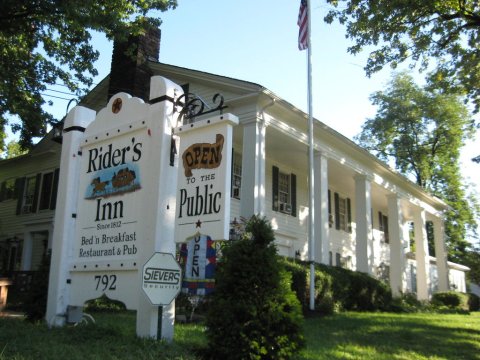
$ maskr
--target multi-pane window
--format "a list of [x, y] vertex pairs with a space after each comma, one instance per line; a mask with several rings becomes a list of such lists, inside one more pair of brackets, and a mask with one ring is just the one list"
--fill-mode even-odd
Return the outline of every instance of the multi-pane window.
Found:
[[272, 171], [272, 209], [289, 215], [296, 216], [296, 174], [290, 173], [280, 172], [278, 167], [273, 166]]
[[351, 206], [350, 199], [342, 196], [335, 192], [335, 225], [336, 229], [351, 233], [352, 232], [351, 221]]
[[384, 237], [385, 243], [389, 243], [389, 236], [388, 221], [388, 217], [380, 212], [381, 211], [378, 212], [379, 216], [379, 230], [384, 233]]
[[55, 207], [58, 183], [59, 169], [55, 169], [57, 170], [44, 173], [39, 173], [35, 175], [16, 179], [15, 184], [15, 193], [18, 199], [16, 211], [17, 215], [35, 213], [41, 210], [53, 210]]
[[232, 165], [232, 192], [231, 196], [237, 199], [240, 199], [241, 180], [242, 178], [242, 159], [240, 154], [234, 152], [233, 154]]
[[35, 192], [37, 180], [37, 176], [32, 176], [26, 178], [25, 188], [24, 193], [22, 211], [24, 214], [33, 212], [36, 210], [32, 207], [34, 206]]
[[10, 200], [15, 198], [15, 180], [16, 179], [12, 178], [6, 180], [1, 183], [0, 194], [0, 201]]
[[291, 212], [290, 191], [290, 175], [279, 172], [278, 185], [278, 193], [279, 199], [280, 211], [289, 213]]

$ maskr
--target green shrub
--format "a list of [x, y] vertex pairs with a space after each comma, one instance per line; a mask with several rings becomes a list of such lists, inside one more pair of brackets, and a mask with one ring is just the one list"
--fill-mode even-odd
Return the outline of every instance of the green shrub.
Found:
[[380, 281], [373, 278], [367, 274], [336, 267], [327, 266], [322, 264], [317, 264], [316, 267], [322, 272], [331, 276], [332, 282], [332, 289], [334, 302], [337, 307], [344, 310], [365, 311], [370, 311], [385, 310], [389, 308], [392, 298], [389, 286]]
[[472, 311], [479, 311], [480, 309], [480, 297], [472, 293], [470, 293], [468, 294], [469, 298], [468, 300], [469, 310]]
[[429, 304], [418, 300], [415, 293], [405, 293], [398, 297], [393, 298], [388, 310], [392, 312], [401, 313], [413, 313], [423, 311], [425, 311]]
[[90, 300], [85, 303], [85, 312], [121, 312], [126, 310], [125, 304], [119, 301], [110, 299], [105, 294], [98, 298]]
[[433, 294], [431, 302], [434, 305], [438, 307], [444, 306], [450, 309], [464, 310], [468, 311], [469, 307], [468, 302], [468, 295], [462, 293], [451, 291], [446, 292], [440, 292]]
[[308, 290], [307, 286], [308, 282], [307, 281], [308, 273], [306, 267], [301, 263], [296, 262], [283, 257], [281, 257], [280, 260], [284, 266], [285, 270], [291, 274], [291, 288], [295, 293], [302, 307], [307, 308], [308, 306], [308, 300], [307, 296]]
[[[352, 271], [338, 267], [334, 267], [322, 264], [315, 264], [315, 311], [324, 314], [330, 314], [336, 311], [343, 310], [368, 311], [389, 310], [391, 306], [392, 298], [390, 287], [366, 274]], [[292, 287], [295, 291], [304, 309], [307, 310], [309, 306], [309, 264], [305, 262], [293, 262], [288, 260], [284, 260], [287, 269], [292, 275], [293, 282]]]
[[274, 243], [274, 234], [270, 224], [263, 218], [254, 216], [247, 222], [243, 239], [232, 242], [224, 249], [216, 270], [216, 288], [210, 299], [206, 321], [207, 329], [208, 349], [204, 354], [207, 359], [287, 359], [293, 356], [303, 344], [302, 326], [303, 320], [300, 303], [291, 288], [291, 278], [279, 259]]

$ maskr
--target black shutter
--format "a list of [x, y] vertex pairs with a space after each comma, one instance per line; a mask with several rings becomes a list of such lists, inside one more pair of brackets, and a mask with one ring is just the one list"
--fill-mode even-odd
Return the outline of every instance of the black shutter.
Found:
[[333, 215], [332, 214], [331, 194], [331, 193], [330, 189], [329, 191], [328, 189], [328, 221], [329, 227], [332, 227], [332, 222], [331, 220]]
[[351, 226], [352, 221], [351, 206], [351, 202], [350, 198], [347, 198], [347, 212], [348, 228], [348, 232], [351, 233], [352, 233], [352, 224]]
[[277, 211], [279, 210], [278, 197], [278, 186], [279, 168], [273, 165], [272, 170], [272, 209], [273, 211]]
[[6, 191], [6, 181], [4, 181], [3, 183], [2, 181], [0, 192], [0, 202], [4, 200], [5, 199]]
[[43, 174], [39, 173], [36, 176], [35, 189], [31, 212], [33, 213], [37, 212], [38, 203], [39, 201], [40, 191], [40, 187], [42, 175]]
[[50, 209], [53, 210], [56, 208], [56, 204], [58, 188], [59, 176], [59, 170], [57, 167], [54, 172], [54, 176], [52, 188], [52, 193], [50, 205]]
[[26, 177], [18, 178], [15, 181], [15, 198], [18, 199], [17, 202], [16, 215], [22, 214], [21, 213], [21, 209], [22, 211], [24, 189], [26, 181], [26, 180]]
[[384, 234], [385, 242], [388, 243], [389, 243], [389, 234], [388, 221], [388, 217], [385, 215], [383, 215], [383, 224]]
[[339, 194], [335, 192], [334, 195], [335, 214], [335, 228], [338, 230], [340, 230], [340, 223], [339, 204]]
[[296, 216], [297, 199], [296, 198], [296, 175], [292, 173], [291, 176], [291, 214], [292, 216]]

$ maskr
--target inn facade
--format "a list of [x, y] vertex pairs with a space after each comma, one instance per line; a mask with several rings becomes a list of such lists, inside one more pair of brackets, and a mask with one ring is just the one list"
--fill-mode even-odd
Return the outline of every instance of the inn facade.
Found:
[[[465, 275], [469, 268], [448, 261], [445, 245], [444, 216], [447, 206], [442, 200], [432, 196], [344, 136], [315, 119], [314, 123], [315, 201], [315, 230], [314, 255], [317, 262], [364, 272], [389, 283], [395, 295], [412, 291], [420, 299], [428, 299], [433, 292], [450, 290], [466, 292]], [[308, 259], [308, 123], [307, 114], [259, 84], [158, 62], [160, 31], [154, 30], [145, 36], [131, 40], [139, 45], [135, 61], [124, 56], [125, 44], [115, 44], [110, 75], [104, 78], [79, 104], [99, 112], [113, 94], [124, 92], [148, 102], [148, 85], [151, 76], [160, 75], [182, 86], [192, 99], [201, 99], [215, 107], [215, 94], [223, 95], [225, 111], [238, 117], [239, 123], [233, 130], [233, 158], [231, 170], [231, 220], [233, 237], [241, 219], [258, 213], [269, 219], [274, 229], [279, 253], [292, 258]], [[20, 289], [27, 288], [33, 271], [37, 270], [45, 253], [51, 248], [61, 149], [60, 139], [52, 130], [27, 155], [0, 161], [0, 274], [14, 279], [14, 286]], [[429, 250], [426, 228], [428, 222], [433, 226], [434, 248]], [[99, 158], [91, 166], [103, 166]]]

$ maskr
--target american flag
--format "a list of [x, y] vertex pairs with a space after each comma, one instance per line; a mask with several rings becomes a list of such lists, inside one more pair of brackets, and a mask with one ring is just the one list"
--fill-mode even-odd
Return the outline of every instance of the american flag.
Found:
[[299, 50], [304, 50], [308, 48], [308, 21], [307, 0], [301, 0], [298, 19], [297, 23], [299, 27], [299, 29], [298, 46]]

